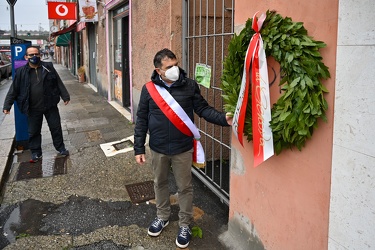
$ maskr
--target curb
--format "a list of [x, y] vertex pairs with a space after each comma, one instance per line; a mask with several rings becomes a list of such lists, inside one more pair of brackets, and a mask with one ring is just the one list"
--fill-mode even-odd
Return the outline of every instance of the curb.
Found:
[[0, 188], [2, 191], [2, 188], [8, 175], [7, 173], [8, 173], [11, 167], [11, 163], [13, 159], [13, 155], [15, 138], [15, 128], [14, 113], [12, 108], [11, 113], [11, 114], [5, 116], [4, 120], [1, 125], [0, 138]]

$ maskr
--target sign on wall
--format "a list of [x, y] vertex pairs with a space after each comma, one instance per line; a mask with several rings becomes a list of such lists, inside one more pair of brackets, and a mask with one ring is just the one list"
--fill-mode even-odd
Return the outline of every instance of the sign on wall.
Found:
[[49, 19], [66, 20], [76, 20], [77, 16], [76, 9], [76, 3], [58, 2], [48, 2], [48, 17]]
[[195, 74], [195, 79], [197, 82], [199, 84], [207, 88], [210, 88], [211, 74], [211, 66], [206, 64], [196, 63]]
[[79, 12], [80, 22], [97, 22], [98, 20], [98, 16], [97, 5], [96, 0], [79, 0]]

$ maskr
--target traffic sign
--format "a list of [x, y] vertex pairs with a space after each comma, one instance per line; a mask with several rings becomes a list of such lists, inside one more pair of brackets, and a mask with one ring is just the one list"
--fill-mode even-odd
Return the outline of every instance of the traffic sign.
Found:
[[17, 0], [7, 0], [7, 1], [10, 6], [14, 6], [15, 5]]

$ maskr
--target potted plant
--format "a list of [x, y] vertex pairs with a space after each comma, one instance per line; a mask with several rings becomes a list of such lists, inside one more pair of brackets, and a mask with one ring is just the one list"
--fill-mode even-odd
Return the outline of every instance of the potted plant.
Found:
[[80, 66], [82, 67], [79, 67], [77, 71], [78, 75], [79, 82], [81, 83], [85, 82], [85, 66]]

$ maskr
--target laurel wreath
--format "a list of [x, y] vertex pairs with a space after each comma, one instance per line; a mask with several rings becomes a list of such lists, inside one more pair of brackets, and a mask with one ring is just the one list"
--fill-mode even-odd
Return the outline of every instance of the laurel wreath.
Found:
[[[266, 56], [271, 56], [280, 64], [281, 72], [281, 80], [279, 84], [282, 92], [281, 96], [273, 106], [271, 112], [271, 119], [270, 126], [273, 132], [274, 148], [277, 155], [284, 149], [296, 147], [301, 151], [307, 139], [311, 138], [313, 131], [318, 125], [318, 118], [328, 121], [324, 112], [329, 108], [323, 94], [329, 92], [322, 83], [320, 79], [326, 79], [330, 77], [329, 69], [323, 63], [319, 49], [326, 46], [325, 42], [315, 40], [307, 34], [302, 22], [294, 22], [288, 17], [284, 18], [274, 11], [266, 11], [266, 18], [260, 31], [264, 44]], [[223, 90], [224, 110], [234, 114], [240, 90], [245, 56], [251, 38], [255, 32], [252, 28], [252, 18], [247, 20], [245, 28], [238, 35], [234, 35], [228, 47], [228, 54], [225, 59], [221, 85]], [[252, 141], [251, 92], [249, 98], [246, 114], [244, 132], [248, 141]]]

